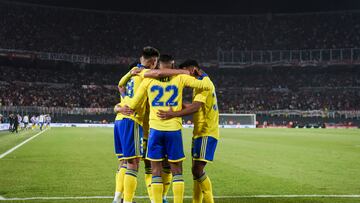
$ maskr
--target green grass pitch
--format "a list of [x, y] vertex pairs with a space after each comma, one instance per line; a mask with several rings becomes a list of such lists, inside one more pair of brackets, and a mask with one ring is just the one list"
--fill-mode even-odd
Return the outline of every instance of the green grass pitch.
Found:
[[[215, 162], [207, 166], [207, 172], [213, 183], [214, 196], [279, 195], [309, 194], [332, 195], [360, 194], [360, 130], [356, 129], [228, 129], [221, 129], [221, 136], [215, 157]], [[112, 196], [114, 189], [114, 177], [117, 166], [117, 161], [113, 153], [113, 131], [109, 128], [52, 128], [19, 148], [0, 160], [0, 195], [6, 198], [43, 197], [98, 196]], [[317, 203], [324, 202], [328, 203], [339, 202], [360, 202], [360, 198], [264, 198], [246, 197], [228, 198], [224, 197], [215, 200], [215, 202], [249, 202], [253, 203], [278, 202], [313, 202]], [[184, 129], [183, 133], [185, 149], [187, 158], [184, 163], [185, 195], [191, 196], [192, 188], [192, 180], [190, 166], [191, 162], [190, 153], [191, 129]], [[0, 137], [0, 154], [40, 131], [28, 131], [17, 135], [1, 132]], [[56, 203], [71, 202], [112, 202], [110, 198], [104, 199], [67, 200], [30, 200], [12, 201], [6, 200], [1, 202], [52, 202]], [[143, 177], [143, 163], [138, 178], [137, 196], [145, 196], [146, 192]], [[136, 199], [136, 202], [150, 202], [146, 199]], [[189, 198], [185, 202], [192, 202]]]

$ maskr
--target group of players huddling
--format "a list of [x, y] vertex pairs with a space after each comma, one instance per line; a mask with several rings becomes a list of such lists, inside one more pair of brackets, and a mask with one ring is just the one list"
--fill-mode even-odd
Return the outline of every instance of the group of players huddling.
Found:
[[[116, 189], [113, 203], [132, 203], [137, 185], [137, 176], [140, 160], [144, 160], [145, 168], [145, 181], [149, 198], [152, 203], [160, 203], [167, 202], [166, 197], [171, 184], [175, 203], [183, 202], [184, 190], [184, 183], [182, 167], [182, 162], [185, 158], [181, 131], [182, 127], [182, 116], [193, 114], [194, 125], [192, 147], [193, 202], [214, 202], [211, 182], [204, 170], [207, 163], [213, 160], [219, 134], [218, 124], [219, 116], [215, 88], [208, 76], [199, 67], [198, 63], [194, 60], [186, 60], [175, 69], [175, 62], [172, 56], [160, 54], [158, 50], [152, 47], [145, 47], [142, 51], [139, 63], [135, 65], [127, 74], [122, 77], [118, 85], [122, 101], [113, 108], [117, 114], [115, 122], [114, 133], [115, 152], [119, 160], [119, 166], [116, 176]], [[191, 104], [182, 104], [182, 96], [184, 87], [193, 87], [193, 98]]]

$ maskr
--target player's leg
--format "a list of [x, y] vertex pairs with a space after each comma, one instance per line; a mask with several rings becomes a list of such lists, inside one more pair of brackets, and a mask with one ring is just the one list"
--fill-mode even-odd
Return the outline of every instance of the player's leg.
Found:
[[163, 199], [162, 197], [163, 193], [163, 181], [161, 176], [162, 166], [162, 161], [151, 161], [152, 175], [151, 191], [152, 193], [152, 203], [162, 203]]
[[182, 173], [182, 161], [177, 161], [179, 162], [170, 162], [171, 171], [173, 175], [172, 186], [173, 193], [174, 197], [174, 203], [181, 203], [183, 202], [184, 194], [184, 181]]
[[142, 134], [143, 134], [141, 126], [133, 120], [125, 118], [121, 121], [124, 122], [124, 127], [120, 136], [120, 139], [124, 155], [124, 157], [127, 161], [127, 168], [124, 179], [124, 203], [129, 203], [133, 202], [133, 200], [137, 186], [137, 177], [139, 165], [140, 158], [142, 157]]
[[184, 182], [182, 170], [182, 162], [185, 158], [184, 152], [183, 149], [183, 143], [182, 139], [181, 130], [177, 131], [166, 132], [166, 142], [165, 140], [166, 146], [166, 151], [172, 174], [173, 175], [172, 186], [174, 197], [174, 203], [181, 203], [183, 202], [184, 192]]
[[151, 187], [152, 197], [152, 202], [155, 203], [162, 203], [163, 187], [163, 181], [161, 176], [162, 170], [162, 161], [164, 160], [165, 156], [163, 137], [163, 132], [154, 129], [150, 129], [150, 132], [148, 142], [146, 158], [151, 161], [152, 179]]
[[204, 137], [199, 137], [194, 139], [192, 149], [193, 163], [192, 170], [194, 181], [193, 198], [193, 202], [199, 202], [212, 203], [214, 202], [212, 189], [212, 185], [210, 179], [205, 172], [204, 168], [208, 162], [212, 162], [214, 157], [215, 150], [217, 145], [217, 141], [214, 137], [206, 136]]
[[137, 186], [137, 177], [139, 165], [139, 158], [135, 158], [133, 159], [128, 159], [127, 162], [127, 168], [124, 179], [124, 203], [132, 203], [135, 195], [135, 193]]
[[171, 169], [170, 165], [167, 159], [165, 159], [162, 164], [162, 166], [163, 166], [161, 175], [163, 180], [163, 203], [167, 203], [167, 195], [170, 188], [173, 176], [172, 177]]
[[[202, 191], [201, 190], [200, 183], [198, 182], [196, 177], [193, 172], [193, 189], [192, 202], [195, 203], [202, 203], [203, 197]], [[194, 156], [194, 152], [196, 154], [197, 149], [195, 149], [195, 147], [194, 143], [195, 139], [193, 139], [192, 142], [192, 156]], [[193, 159], [192, 166], [192, 172], [194, 168], [194, 161]]]
[[[201, 180], [206, 177], [204, 170], [206, 163], [207, 162], [197, 161], [193, 161], [192, 166], [192, 172], [194, 181], [193, 186], [193, 203], [197, 203], [206, 202], [204, 198], [205, 194], [203, 194], [203, 189], [201, 186], [202, 181]], [[210, 190], [204, 190], [207, 192], [212, 191], [210, 187]], [[212, 192], [211, 193], [212, 195]]]
[[114, 196], [113, 203], [119, 203], [121, 202], [123, 198], [124, 186], [124, 178], [126, 170], [126, 166], [127, 164], [125, 160], [119, 160], [118, 170], [117, 170], [115, 178], [115, 194]]
[[148, 195], [150, 200], [153, 200], [152, 196], [151, 187], [152, 177], [151, 162], [148, 160], [144, 159], [145, 174], [144, 177], [147, 190]]
[[151, 186], [152, 176], [151, 163], [150, 161], [146, 159], [147, 148], [148, 138], [145, 138], [144, 136], [143, 143], [143, 159], [144, 163], [145, 173], [144, 177], [147, 190], [148, 195], [150, 200], [154, 199], [152, 197]]
[[126, 170], [126, 161], [123, 160], [123, 152], [120, 140], [121, 126], [121, 120], [117, 120], [116, 122], [115, 120], [114, 133], [114, 142], [115, 152], [119, 160], [119, 164], [118, 169], [115, 176], [115, 183], [116, 181], [115, 188], [115, 193], [113, 201], [113, 203], [120, 203], [122, 199], [124, 187], [124, 178]]

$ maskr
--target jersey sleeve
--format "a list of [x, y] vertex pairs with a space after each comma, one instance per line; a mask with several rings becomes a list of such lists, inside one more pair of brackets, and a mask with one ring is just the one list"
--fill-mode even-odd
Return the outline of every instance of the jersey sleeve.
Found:
[[137, 75], [144, 79], [145, 78], [144, 75], [146, 72], [150, 70], [151, 69], [144, 69]]
[[141, 83], [134, 96], [131, 100], [130, 104], [129, 102], [129, 107], [132, 109], [136, 109], [137, 105], [141, 103], [142, 100], [147, 98], [147, 88], [150, 81], [149, 79], [144, 79]]
[[206, 103], [206, 100], [208, 96], [210, 93], [210, 91], [204, 91], [200, 92], [197, 92], [199, 93], [195, 94], [193, 101], [201, 102], [202, 103]]
[[133, 68], [121, 78], [118, 84], [119, 87], [125, 86], [125, 85], [132, 76], [131, 71], [136, 68], [138, 67], [135, 67]]
[[211, 89], [211, 85], [205, 80], [199, 80], [191, 76], [183, 74], [182, 74], [178, 76], [182, 77], [181, 78], [181, 80], [185, 86], [193, 88], [195, 88], [203, 90], [209, 90]]

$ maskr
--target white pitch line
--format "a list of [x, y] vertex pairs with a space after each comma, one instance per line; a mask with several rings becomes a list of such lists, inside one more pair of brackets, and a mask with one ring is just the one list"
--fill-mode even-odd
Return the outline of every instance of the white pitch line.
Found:
[[[360, 194], [342, 195], [330, 195], [310, 194], [298, 195], [292, 194], [294, 195], [250, 195], [228, 196], [214, 196], [215, 199], [235, 199], [242, 198], [307, 198], [311, 197], [320, 198], [360, 198]], [[35, 197], [13, 198], [5, 198], [0, 196], [0, 201], [13, 201], [22, 200], [20, 201], [29, 200], [57, 200], [78, 199], [110, 199], [114, 197], [112, 196], [84, 196], [70, 197], [72, 196], [64, 197]], [[134, 198], [141, 199], [146, 199], [149, 197], [147, 196], [137, 196]], [[193, 197], [191, 196], [186, 196], [183, 198], [187, 199], [191, 199]], [[172, 199], [173, 197], [172, 196], [168, 197], [168, 198]]]
[[46, 129], [43, 131], [42, 131], [27, 139], [21, 143], [10, 149], [4, 153], [0, 155], [0, 159], [4, 158], [6, 156], [14, 151], [23, 145], [36, 137], [41, 134], [45, 132], [46, 131], [48, 130]]

